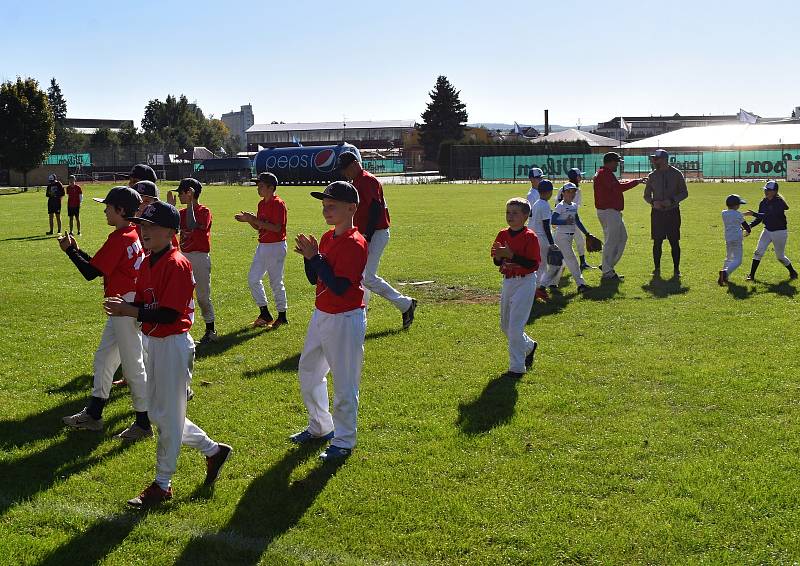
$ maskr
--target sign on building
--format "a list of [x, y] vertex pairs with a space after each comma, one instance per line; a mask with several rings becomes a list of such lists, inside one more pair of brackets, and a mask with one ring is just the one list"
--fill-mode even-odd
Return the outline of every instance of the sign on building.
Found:
[[800, 182], [800, 160], [786, 160], [786, 180], [789, 182]]

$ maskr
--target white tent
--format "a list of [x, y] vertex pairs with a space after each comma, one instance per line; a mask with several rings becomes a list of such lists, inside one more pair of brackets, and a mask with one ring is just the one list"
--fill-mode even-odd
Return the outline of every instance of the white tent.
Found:
[[756, 124], [738, 123], [730, 124], [684, 128], [656, 136], [640, 140], [623, 145], [623, 149], [682, 148], [716, 148], [720, 149], [789, 146], [800, 146], [800, 123]]
[[533, 143], [576, 142], [585, 142], [592, 147], [615, 147], [619, 145], [619, 140], [584, 131], [573, 129], [568, 129], [561, 131], [552, 133], [546, 136], [538, 137], [530, 141]]

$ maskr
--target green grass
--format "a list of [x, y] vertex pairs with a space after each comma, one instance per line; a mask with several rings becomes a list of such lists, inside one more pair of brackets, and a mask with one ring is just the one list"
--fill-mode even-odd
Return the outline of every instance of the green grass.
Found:
[[[190, 417], [214, 437], [236, 449], [213, 494], [198, 489], [205, 473], [201, 455], [187, 448], [181, 452], [173, 503], [151, 513], [128, 512], [124, 502], [144, 488], [154, 475], [155, 443], [149, 440], [126, 448], [111, 437], [131, 419], [129, 392], [115, 389], [106, 411], [105, 434], [65, 432], [60, 418], [81, 408], [90, 390], [92, 358], [104, 321], [100, 283], [86, 283], [46, 231], [46, 202], [40, 192], [0, 196], [0, 322], [4, 331], [0, 347], [0, 562], [19, 564], [254, 564], [785, 563], [800, 560], [797, 525], [800, 520], [800, 434], [795, 284], [771, 254], [764, 258], [756, 285], [743, 282], [759, 232], [745, 240], [745, 262], [729, 291], [715, 284], [724, 253], [720, 213], [727, 193], [737, 191], [757, 207], [760, 190], [756, 184], [693, 184], [683, 209], [683, 283], [650, 283], [649, 215], [638, 188], [627, 193], [625, 218], [631, 238], [619, 268], [626, 282], [577, 297], [572, 280], [550, 304], [538, 307], [528, 332], [541, 343], [534, 369], [517, 384], [503, 379], [508, 354], [497, 316], [500, 277], [488, 256], [491, 241], [503, 225], [505, 200], [528, 191], [523, 185], [387, 186], [394, 228], [380, 271], [389, 281], [435, 280], [435, 285], [408, 288], [421, 300], [416, 322], [409, 332], [400, 332], [400, 315], [387, 301], [372, 299], [362, 384], [358, 447], [346, 465], [331, 470], [318, 464], [315, 451], [292, 448], [285, 438], [306, 424], [295, 371], [314, 297], [296, 253], [288, 257], [286, 275], [291, 325], [271, 333], [246, 329], [257, 314], [246, 282], [255, 241], [253, 231], [233, 220], [233, 213], [256, 208], [253, 187], [208, 187], [201, 198], [213, 211], [213, 295], [222, 341], [197, 360]], [[324, 231], [318, 202], [307, 196], [308, 188], [285, 187], [279, 192], [289, 206], [289, 233]], [[82, 247], [94, 252], [107, 235], [100, 204], [84, 202]], [[795, 186], [787, 186], [790, 229], [800, 229], [800, 203]], [[584, 220], [595, 233], [602, 234], [592, 210], [590, 183], [585, 191]], [[85, 186], [87, 197], [105, 194], [107, 186]], [[798, 256], [797, 233], [789, 238], [788, 256]], [[598, 271], [587, 274], [590, 286], [599, 284]]]

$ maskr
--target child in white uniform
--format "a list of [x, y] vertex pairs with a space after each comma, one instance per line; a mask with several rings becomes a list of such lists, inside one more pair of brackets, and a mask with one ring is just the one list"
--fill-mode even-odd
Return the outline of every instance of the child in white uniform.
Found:
[[723, 268], [719, 273], [718, 284], [722, 286], [726, 285], [730, 274], [741, 265], [743, 256], [743, 237], [752, 233], [749, 225], [745, 220], [743, 214], [738, 210], [741, 204], [747, 204], [738, 194], [731, 194], [726, 199], [727, 209], [722, 211], [722, 216], [726, 246], [726, 258], [723, 264]]

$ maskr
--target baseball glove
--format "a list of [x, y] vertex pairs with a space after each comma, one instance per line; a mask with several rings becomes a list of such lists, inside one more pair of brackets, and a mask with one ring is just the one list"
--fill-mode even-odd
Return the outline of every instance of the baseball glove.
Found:
[[547, 263], [552, 266], [561, 266], [563, 262], [563, 255], [561, 251], [557, 249], [552, 249], [548, 251], [547, 258]]
[[586, 247], [587, 251], [592, 252], [598, 252], [602, 251], [603, 244], [601, 240], [593, 235], [589, 234], [586, 237]]

